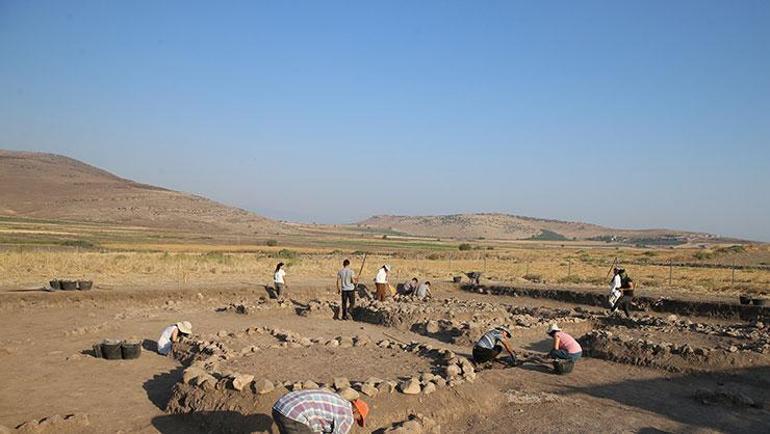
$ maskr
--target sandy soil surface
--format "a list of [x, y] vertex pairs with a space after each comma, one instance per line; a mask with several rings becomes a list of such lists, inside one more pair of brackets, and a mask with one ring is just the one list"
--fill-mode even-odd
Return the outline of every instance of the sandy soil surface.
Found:
[[[185, 367], [178, 361], [146, 350], [138, 360], [108, 361], [89, 356], [91, 345], [105, 338], [145, 338], [148, 350], [164, 326], [183, 319], [193, 322], [195, 335], [214, 337], [221, 332], [257, 327], [283, 328], [310, 337], [354, 336], [365, 334], [375, 342], [383, 339], [425, 343], [468, 355], [471, 348], [452, 345], [415, 332], [360, 322], [297, 316], [292, 309], [267, 309], [246, 315], [215, 311], [225, 305], [264, 296], [263, 288], [244, 288], [228, 290], [177, 290], [173, 288], [157, 290], [93, 292], [89, 294], [45, 294], [22, 300], [15, 295], [0, 299], [0, 425], [13, 428], [32, 420], [79, 413], [87, 414], [88, 424], [63, 422], [41, 428], [41, 432], [146, 433], [178, 433], [219, 432], [206, 424], [206, 418], [227, 419], [227, 432], [264, 432], [270, 430], [269, 409], [280, 390], [249, 404], [249, 410], [200, 412], [196, 415], [173, 414], [165, 411]], [[766, 432], [770, 422], [770, 364], [760, 356], [752, 366], [697, 374], [677, 373], [584, 357], [569, 376], [554, 376], [549, 365], [532, 361], [515, 368], [480, 371], [476, 380], [429, 395], [405, 396], [397, 392], [372, 399], [376, 423], [363, 433], [376, 431], [419, 411], [436, 417], [444, 432]], [[430, 366], [428, 361], [417, 356], [371, 347], [359, 348], [290, 348], [273, 353], [268, 349], [248, 363], [267, 377], [306, 377], [335, 375], [353, 377], [406, 375]], [[473, 294], [446, 287], [435, 289], [437, 298], [451, 297], [521, 305], [569, 308], [573, 306], [555, 301]], [[546, 352], [551, 344], [540, 328], [516, 329], [513, 344], [520, 351]], [[304, 289], [299, 281], [291, 297], [301, 300], [334, 297], [312, 282]], [[603, 325], [593, 320], [570, 324], [569, 332], [577, 337]], [[733, 343], [735, 338], [697, 337], [708, 344]], [[697, 322], [721, 323], [711, 318], [691, 318]], [[313, 361], [316, 351], [329, 353]], [[232, 345], [239, 348], [246, 346], [246, 341]], [[317, 360], [332, 361], [318, 366]], [[254, 344], [268, 345], [269, 339]], [[735, 320], [721, 322], [734, 326]]]

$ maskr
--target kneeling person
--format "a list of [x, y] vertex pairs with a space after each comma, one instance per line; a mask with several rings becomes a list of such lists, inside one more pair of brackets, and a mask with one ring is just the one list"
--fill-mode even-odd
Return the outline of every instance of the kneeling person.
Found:
[[186, 321], [181, 321], [166, 327], [157, 341], [157, 350], [159, 354], [166, 355], [171, 352], [173, 343], [179, 342], [182, 337], [185, 337], [190, 335], [192, 331], [192, 326], [190, 322]]
[[482, 364], [493, 360], [505, 349], [511, 357], [511, 362], [515, 363], [516, 359], [511, 347], [509, 340], [512, 336], [511, 331], [505, 327], [497, 327], [483, 335], [473, 348], [473, 358], [475, 363]]
[[274, 405], [272, 411], [273, 418], [278, 427], [281, 434], [308, 433], [322, 433], [345, 434], [350, 432], [355, 421], [363, 427], [370, 408], [365, 402], [358, 399], [351, 402], [334, 393], [319, 389], [293, 391], [280, 398]]
[[555, 359], [568, 360], [575, 362], [582, 356], [582, 348], [578, 342], [570, 335], [562, 331], [557, 324], [551, 324], [548, 329], [547, 334], [553, 338], [553, 349], [550, 351], [549, 356]]

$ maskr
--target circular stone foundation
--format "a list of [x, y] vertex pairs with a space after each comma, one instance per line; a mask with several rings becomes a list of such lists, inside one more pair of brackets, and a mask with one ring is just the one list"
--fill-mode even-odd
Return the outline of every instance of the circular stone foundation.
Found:
[[314, 345], [310, 347], [292, 348], [269, 348], [221, 362], [218, 370], [223, 372], [227, 371], [253, 375], [279, 381], [302, 381], [309, 380], [319, 383], [329, 383], [336, 377], [346, 377], [353, 381], [363, 381], [370, 377], [376, 377], [384, 379], [393, 379], [412, 376], [424, 372], [439, 372], [439, 365], [428, 356], [393, 348], [381, 348], [373, 345], [343, 348]]

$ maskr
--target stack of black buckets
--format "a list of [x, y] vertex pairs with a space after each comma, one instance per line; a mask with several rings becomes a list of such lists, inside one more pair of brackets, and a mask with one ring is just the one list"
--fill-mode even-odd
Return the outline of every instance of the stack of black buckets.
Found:
[[110, 360], [120, 360], [137, 359], [141, 355], [142, 347], [141, 341], [137, 340], [119, 340], [107, 339], [93, 346], [94, 355], [98, 358], [102, 358]]

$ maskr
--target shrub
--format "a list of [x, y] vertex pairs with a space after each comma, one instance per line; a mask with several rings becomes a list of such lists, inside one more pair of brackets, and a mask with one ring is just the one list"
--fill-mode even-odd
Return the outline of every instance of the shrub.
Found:
[[706, 260], [714, 258], [715, 255], [714, 252], [707, 250], [703, 250], [705, 251], [699, 251], [697, 252], [693, 255], [695, 259], [700, 260]]
[[472, 248], [471, 244], [465, 243], [463, 243], [459, 245], [458, 248], [460, 251], [467, 251], [472, 250]]
[[278, 245], [278, 241], [274, 239], [269, 239], [271, 240], [267, 240], [265, 244], [268, 246], [273, 247]]
[[428, 261], [429, 260], [437, 260], [441, 259], [441, 256], [439, 254], [435, 253], [432, 253], [427, 256]]
[[564, 236], [556, 232], [545, 229], [542, 229], [539, 234], [533, 236], [529, 238], [530, 240], [551, 241], [565, 241], [569, 239]]
[[277, 252], [276, 256], [277, 258], [290, 259], [294, 259], [298, 256], [297, 252], [287, 249], [282, 249]]

